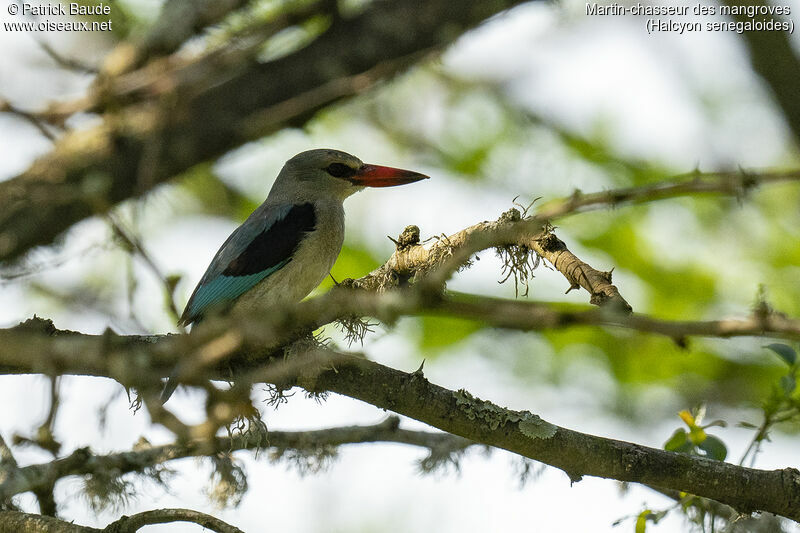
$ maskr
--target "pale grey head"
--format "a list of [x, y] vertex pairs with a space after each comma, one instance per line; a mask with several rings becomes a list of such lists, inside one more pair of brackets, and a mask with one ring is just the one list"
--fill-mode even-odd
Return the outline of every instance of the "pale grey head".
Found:
[[299, 153], [286, 162], [270, 192], [269, 199], [283, 201], [301, 199], [307, 200], [322, 199], [336, 199], [341, 201], [366, 187], [385, 187], [405, 184], [429, 178], [427, 176], [416, 172], [364, 163], [358, 158], [348, 153], [332, 149], [315, 149]]

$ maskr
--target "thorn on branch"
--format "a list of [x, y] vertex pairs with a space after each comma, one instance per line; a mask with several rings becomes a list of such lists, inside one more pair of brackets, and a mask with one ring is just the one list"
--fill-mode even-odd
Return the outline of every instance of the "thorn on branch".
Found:
[[394, 431], [398, 430], [400, 422], [400, 418], [395, 415], [389, 415], [381, 424], [380, 422], [380, 427], [389, 431]]
[[681, 349], [684, 350], [688, 349], [689, 343], [688, 338], [684, 336], [677, 336], [672, 339], [676, 346]]
[[758, 177], [754, 174], [747, 171], [740, 166], [739, 169], [740, 173], [740, 177], [739, 184], [744, 197], [747, 193], [751, 190], [757, 187], [759, 183]]
[[574, 282], [573, 281], [569, 288], [565, 291], [565, 294], [567, 294], [573, 290], [576, 290], [581, 288], [580, 285]]
[[763, 324], [773, 312], [772, 308], [767, 301], [766, 289], [764, 285], [760, 285], [757, 292], [756, 301], [753, 308], [753, 315], [756, 321]]
[[356, 279], [350, 278], [345, 278], [340, 282], [336, 283], [336, 288], [349, 289], [353, 289], [360, 288]]
[[425, 359], [423, 359], [418, 369], [415, 371], [410, 375], [412, 379], [414, 379], [419, 378], [424, 379], [424, 375], [423, 370], [425, 362]]
[[571, 486], [576, 483], [582, 481], [582, 474], [570, 472], [571, 471], [565, 471], [566, 475], [567, 474], [570, 479], [570, 484]]

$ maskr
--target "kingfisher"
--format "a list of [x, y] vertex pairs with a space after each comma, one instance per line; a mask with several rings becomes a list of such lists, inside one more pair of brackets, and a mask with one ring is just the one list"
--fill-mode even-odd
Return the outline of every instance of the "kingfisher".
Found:
[[[213, 311], [245, 314], [251, 310], [300, 301], [318, 286], [328, 275], [343, 245], [345, 228], [344, 199], [368, 187], [388, 187], [412, 183], [429, 178], [423, 174], [407, 170], [364, 163], [355, 156], [334, 149], [315, 149], [299, 153], [285, 163], [264, 202], [230, 235], [217, 252], [192, 294], [178, 322], [181, 327], [196, 324]], [[174, 379], [169, 380], [162, 394], [162, 402], [166, 401], [175, 389]]]

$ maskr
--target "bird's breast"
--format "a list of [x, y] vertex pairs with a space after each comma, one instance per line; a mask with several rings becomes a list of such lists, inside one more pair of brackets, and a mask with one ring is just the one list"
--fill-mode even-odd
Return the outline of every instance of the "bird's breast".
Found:
[[255, 308], [267, 310], [273, 306], [300, 301], [313, 291], [328, 275], [340, 252], [344, 241], [344, 213], [341, 203], [314, 203], [317, 224], [314, 229], [306, 234], [297, 246], [288, 264], [262, 281], [252, 289], [240, 297], [233, 309], [234, 313], [251, 310]]

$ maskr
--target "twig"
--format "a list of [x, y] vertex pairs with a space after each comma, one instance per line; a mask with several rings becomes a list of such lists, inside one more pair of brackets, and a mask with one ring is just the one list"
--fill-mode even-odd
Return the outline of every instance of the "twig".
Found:
[[38, 46], [56, 63], [63, 68], [87, 74], [96, 74], [100, 71], [97, 68], [87, 64], [77, 59], [69, 58], [63, 56], [50, 46], [47, 42], [42, 39], [36, 39]]
[[0, 434], [0, 469], [16, 469], [18, 466], [12, 451], [3, 438]]
[[30, 123], [39, 130], [42, 135], [52, 142], [56, 141], [57, 136], [53, 133], [45, 126], [45, 122], [35, 113], [20, 109], [4, 99], [0, 99], [0, 113], [5, 112], [16, 115]]
[[222, 451], [257, 450], [263, 448], [282, 450], [294, 449], [298, 450], [366, 443], [393, 442], [434, 450], [439, 454], [464, 450], [474, 443], [462, 438], [439, 432], [406, 430], [399, 427], [399, 418], [391, 416], [382, 422], [368, 426], [351, 426], [309, 431], [269, 431], [267, 444], [260, 443], [240, 435], [232, 438], [216, 437], [212, 440], [196, 439], [165, 445], [106, 455], [95, 455], [87, 448], [78, 449], [68, 456], [49, 462], [22, 467], [16, 479], [0, 482], [0, 499], [37, 489], [47, 483], [70, 476], [82, 476], [100, 472], [117, 472], [121, 475], [133, 472], [143, 473], [147, 468], [182, 458], [209, 455]]
[[109, 213], [107, 219], [115, 235], [120, 238], [129, 250], [137, 254], [160, 282], [163, 288], [167, 305], [172, 316], [176, 321], [180, 314], [174, 302], [175, 294], [175, 284], [170, 282], [148, 253], [139, 239], [134, 235], [126, 230], [113, 215]]
[[538, 209], [534, 217], [539, 220], [552, 220], [576, 213], [628, 204], [640, 204], [664, 199], [701, 194], [720, 194], [741, 197], [759, 186], [800, 180], [800, 170], [768, 172], [750, 172], [741, 170], [737, 172], [694, 172], [678, 176], [672, 179], [653, 184], [586, 194], [576, 191], [572, 196], [546, 203]]
[[177, 508], [179, 509], [164, 509], [141, 512], [131, 516], [124, 516], [101, 530], [106, 533], [134, 533], [143, 527], [149, 525], [176, 522], [191, 522], [218, 533], [244, 533], [243, 531], [215, 517], [198, 511]]

